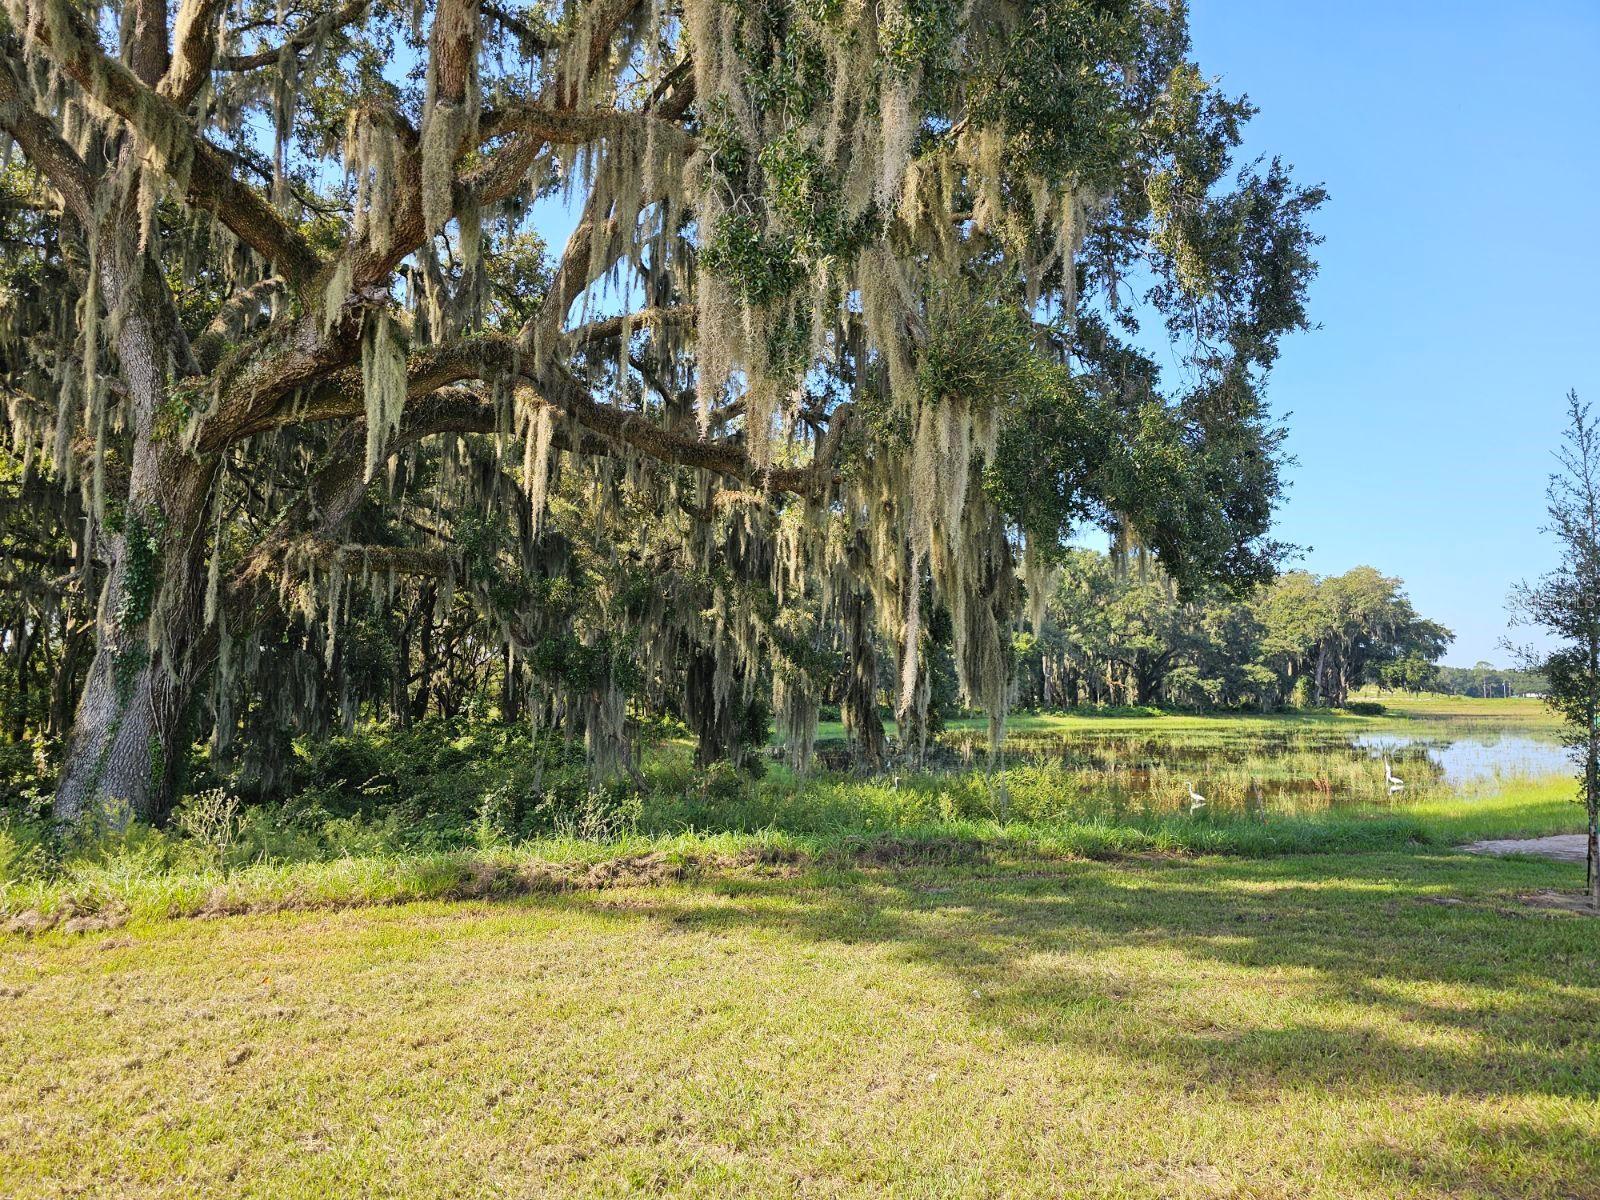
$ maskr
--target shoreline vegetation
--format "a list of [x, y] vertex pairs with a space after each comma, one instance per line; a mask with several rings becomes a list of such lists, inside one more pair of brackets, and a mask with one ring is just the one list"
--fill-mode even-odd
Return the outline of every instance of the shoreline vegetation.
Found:
[[[1180, 801], [1190, 767], [1096, 762], [1086, 769], [1020, 762], [991, 771], [984, 765], [862, 778], [828, 771], [798, 778], [776, 763], [762, 779], [692, 770], [686, 746], [664, 741], [651, 754], [642, 792], [590, 792], [538, 832], [520, 836], [486, 793], [458, 825], [408, 826], [405, 805], [327, 817], [318, 825], [283, 808], [240, 811], [216, 792], [184, 811], [172, 831], [142, 827], [54, 844], [40, 826], [0, 825], [0, 929], [19, 934], [84, 931], [183, 917], [495, 897], [780, 872], [791, 874], [937, 866], [1008, 869], [1079, 860], [1443, 852], [1476, 840], [1573, 832], [1582, 820], [1562, 777], [1494, 779], [1460, 794], [1416, 773], [1403, 796], [1385, 796], [1369, 754], [1332, 753], [1320, 739], [1299, 746], [1294, 735], [1382, 730], [1442, 735], [1491, 728], [1519, 734], [1551, 735], [1554, 727], [1537, 701], [1390, 695], [1383, 711], [1197, 715], [1141, 710], [1116, 713], [1017, 714], [1008, 725], [1012, 739], [1046, 735], [1083, 739], [1150, 733], [1174, 756], [1187, 745], [1200, 757], [1227, 752], [1204, 771], [1208, 806], [1190, 813]], [[958, 738], [982, 719], [951, 722], [945, 736]]]

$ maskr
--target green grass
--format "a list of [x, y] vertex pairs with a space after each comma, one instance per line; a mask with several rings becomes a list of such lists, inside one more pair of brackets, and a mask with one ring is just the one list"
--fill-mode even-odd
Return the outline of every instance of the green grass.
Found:
[[[774, 775], [760, 787], [663, 786], [690, 774], [680, 748], [664, 748], [634, 834], [403, 853], [363, 826], [336, 856], [220, 868], [181, 842], [143, 829], [41, 868], [0, 828], [0, 1196], [637, 1196], [1600, 1197], [1600, 922], [1527, 904], [1529, 894], [1577, 889], [1581, 866], [1466, 856], [1454, 848], [1475, 839], [1577, 831], [1582, 819], [1568, 780], [1509, 780], [1468, 796], [1425, 785], [1396, 802], [1241, 809], [1226, 790], [1260, 772], [1370, 772], [1370, 764], [1323, 748], [1307, 725], [1376, 722], [1336, 714], [1314, 718], [1041, 717], [1040, 733], [1080, 720], [1118, 738], [1129, 722], [1150, 722], [1172, 746], [1231, 747], [1238, 755], [1208, 777], [1220, 802], [1192, 816], [1165, 805], [1166, 774], [1140, 798], [1111, 782], [1085, 791], [1083, 772], [1013, 769], [1005, 823], [995, 784], [976, 771], [878, 781]], [[1486, 711], [1452, 702], [1395, 718], [1456, 729]], [[1277, 721], [1293, 731], [1272, 757], [1250, 749]]]
[[1521, 909], [1517, 892], [1574, 885], [1573, 867], [1417, 852], [1106, 863], [1020, 858], [895, 869], [824, 868], [504, 899], [157, 923], [109, 934], [0, 941], [0, 1192], [9, 1196], [380, 1196], [583, 1195], [1573, 1197], [1600, 1195], [1600, 1063], [1592, 1033], [1600, 994], [1600, 941], [1590, 920]]
[[[479, 849], [349, 854], [323, 861], [256, 863], [229, 870], [170, 852], [167, 842], [142, 831], [121, 844], [109, 841], [94, 854], [68, 859], [50, 873], [0, 882], [0, 928], [35, 929], [71, 921], [91, 928], [251, 910], [331, 908], [465, 897], [491, 892], [556, 891], [582, 885], [612, 869], [655, 876], [710, 875], [770, 863], [851, 864], [887, 858], [910, 861], [979, 856], [1106, 859], [1149, 854], [1225, 854], [1249, 857], [1404, 850], [1409, 847], [1447, 849], [1473, 840], [1576, 832], [1582, 813], [1564, 779], [1515, 781], [1493, 796], [1434, 796], [1403, 804], [1290, 813], [1203, 810], [1198, 814], [1142, 809], [1106, 811], [1091, 797], [1078, 812], [1047, 819], [999, 821], [974, 812], [990, 802], [981, 775], [906, 782], [819, 780], [800, 790], [759, 789], [720, 803], [721, 830], [706, 829], [711, 807], [702, 797], [683, 797], [683, 810], [655, 814], [672, 832], [638, 833], [602, 840], [553, 837]], [[1047, 771], [1012, 775], [1046, 784]], [[1030, 800], [1017, 782], [1019, 811]]]
[[[1011, 713], [1007, 721], [1008, 734], [1082, 735], [1151, 733], [1166, 736], [1182, 734], [1225, 734], [1230, 737], [1291, 735], [1295, 733], [1356, 733], [1392, 729], [1420, 735], [1448, 730], [1461, 733], [1493, 729], [1544, 737], [1558, 735], [1562, 724], [1543, 701], [1518, 698], [1486, 698], [1366, 690], [1354, 695], [1351, 699], [1381, 703], [1386, 710], [1380, 715], [1362, 715], [1345, 710], [1312, 708], [1266, 713], [1224, 711], [1204, 713], [1165, 710], [1155, 707]], [[945, 729], [955, 735], [987, 735], [987, 720], [982, 714], [948, 719]], [[845, 730], [839, 720], [819, 723], [818, 740], [843, 739]]]
[[[1382, 715], [1365, 716], [1339, 709], [1303, 709], [1259, 714], [1232, 712], [1204, 713], [1168, 712], [1153, 708], [1107, 711], [1090, 709], [1057, 713], [1013, 713], [1008, 719], [1007, 730], [1022, 732], [1065, 732], [1128, 731], [1142, 728], [1165, 731], [1227, 729], [1238, 731], [1277, 732], [1294, 729], [1359, 731], [1393, 725], [1396, 721], [1421, 725], [1447, 725], [1459, 732], [1486, 727], [1535, 732], [1556, 732], [1561, 723], [1543, 701], [1518, 698], [1486, 699], [1460, 696], [1377, 691], [1370, 688], [1351, 699], [1382, 703], [1386, 710]], [[988, 725], [983, 717], [956, 718], [948, 723], [950, 729], [985, 730]]]

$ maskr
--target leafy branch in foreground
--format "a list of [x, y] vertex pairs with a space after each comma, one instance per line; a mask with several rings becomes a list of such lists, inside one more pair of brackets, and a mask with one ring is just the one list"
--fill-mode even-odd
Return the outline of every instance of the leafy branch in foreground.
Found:
[[1579, 795], [1587, 810], [1587, 882], [1592, 906], [1600, 910], [1600, 425], [1575, 391], [1568, 393], [1567, 427], [1556, 455], [1560, 470], [1551, 475], [1547, 489], [1548, 523], [1542, 531], [1554, 535], [1560, 556], [1558, 566], [1535, 582], [1518, 584], [1510, 600], [1514, 622], [1543, 629], [1554, 642], [1550, 649], [1523, 648], [1520, 653], [1526, 668], [1540, 672], [1548, 682], [1548, 704], [1565, 719], [1570, 744], [1576, 749], [1581, 767]]

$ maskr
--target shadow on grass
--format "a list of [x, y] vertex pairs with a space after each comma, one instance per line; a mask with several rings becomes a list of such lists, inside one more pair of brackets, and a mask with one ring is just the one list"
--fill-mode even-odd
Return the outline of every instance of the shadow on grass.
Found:
[[755, 926], [800, 941], [882, 945], [949, 975], [974, 1024], [1000, 1028], [1021, 1043], [1066, 1044], [1134, 1061], [1172, 1085], [1221, 1086], [1234, 1095], [1298, 1086], [1338, 1090], [1368, 1086], [1438, 1094], [1593, 1096], [1600, 1094], [1600, 1048], [1593, 1038], [1600, 1005], [1600, 939], [1592, 922], [1510, 908], [1499, 889], [1566, 882], [1555, 863], [1485, 864], [1456, 856], [1389, 856], [1108, 865], [1082, 862], [831, 872], [805, 880], [725, 879], [663, 895], [579, 893], [555, 901], [658, 923], [671, 931], [719, 934]]

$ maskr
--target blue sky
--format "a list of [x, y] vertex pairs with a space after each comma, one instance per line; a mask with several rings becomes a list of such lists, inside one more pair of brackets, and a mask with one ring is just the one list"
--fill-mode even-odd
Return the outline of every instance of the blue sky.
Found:
[[1246, 92], [1261, 110], [1247, 133], [1251, 153], [1280, 153], [1303, 180], [1325, 182], [1332, 196], [1316, 224], [1325, 237], [1311, 311], [1323, 327], [1288, 342], [1269, 391], [1276, 411], [1287, 416], [1293, 485], [1280, 516], [1279, 537], [1313, 548], [1301, 564], [1323, 574], [1366, 563], [1403, 578], [1418, 609], [1458, 633], [1446, 662], [1502, 661], [1507, 585], [1551, 566], [1554, 550], [1540, 534], [1544, 489], [1568, 388], [1600, 401], [1600, 1], [1286, 4], [1283, 0], [1195, 0], [1191, 18], [1196, 60], [1231, 92]]

